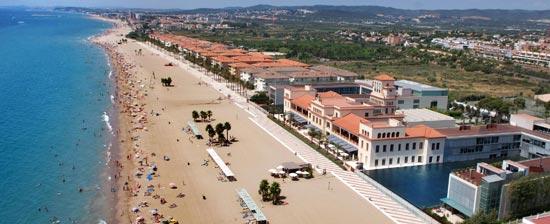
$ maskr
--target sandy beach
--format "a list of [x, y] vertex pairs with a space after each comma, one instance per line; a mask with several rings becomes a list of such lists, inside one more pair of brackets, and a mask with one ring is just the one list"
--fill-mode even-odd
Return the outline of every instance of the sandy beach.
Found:
[[[106, 49], [116, 72], [117, 93], [114, 97], [120, 112], [117, 132], [121, 159], [112, 161], [117, 170], [113, 173], [118, 184], [117, 199], [116, 223], [133, 223], [138, 216], [145, 218], [145, 223], [155, 223], [159, 216], [175, 218], [181, 223], [245, 223], [236, 190], [243, 188], [247, 190], [271, 223], [393, 223], [390, 219], [331, 175], [316, 174], [314, 178], [296, 181], [277, 179], [270, 176], [267, 170], [275, 167], [284, 162], [302, 162], [280, 143], [248, 119], [251, 115], [233, 103], [228, 98], [195, 77], [189, 71], [176, 66], [165, 66], [169, 61], [133, 40], [121, 41], [131, 29], [118, 22], [114, 28], [93, 40]], [[213, 111], [212, 122], [197, 122], [198, 129], [203, 132], [207, 124], [230, 122], [232, 127], [228, 135], [237, 138], [236, 142], [227, 147], [215, 146], [214, 148], [235, 174], [237, 181], [223, 181], [219, 169], [206, 152], [208, 137], [205, 133], [205, 139], [199, 140], [184, 130], [193, 110]], [[262, 202], [257, 190], [261, 179], [280, 182], [285, 205], [273, 205], [269, 202]], [[160, 78], [172, 77], [173, 87], [161, 86]], [[149, 181], [146, 177], [154, 165], [156, 170]], [[174, 183], [178, 188], [170, 189], [169, 183]], [[158, 209], [158, 215], [151, 214], [152, 209]], [[138, 208], [138, 212], [131, 212], [132, 208]], [[136, 176], [137, 171], [144, 175]], [[211, 161], [205, 166], [205, 160]]]

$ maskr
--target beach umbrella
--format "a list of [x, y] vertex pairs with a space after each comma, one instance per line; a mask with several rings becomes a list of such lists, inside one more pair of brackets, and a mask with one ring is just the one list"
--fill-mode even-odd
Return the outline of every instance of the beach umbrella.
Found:
[[294, 173], [290, 173], [289, 176], [293, 178], [298, 177], [298, 174]]
[[268, 172], [272, 174], [277, 172], [277, 170], [275, 169], [269, 169]]
[[169, 183], [169, 187], [172, 189], [176, 189], [177, 187], [175, 183]]
[[278, 170], [283, 170], [284, 168], [284, 166], [280, 165], [275, 168]]

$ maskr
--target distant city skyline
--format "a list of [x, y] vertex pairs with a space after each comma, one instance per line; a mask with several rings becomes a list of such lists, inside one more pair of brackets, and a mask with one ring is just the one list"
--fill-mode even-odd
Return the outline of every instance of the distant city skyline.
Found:
[[0, 0], [0, 6], [16, 6], [20, 5], [29, 6], [44, 6], [48, 7], [55, 6], [103, 7], [118, 8], [142, 8], [167, 9], [174, 8], [183, 9], [206, 8], [243, 7], [261, 4], [265, 4], [281, 6], [300, 6], [321, 4], [324, 5], [364, 5], [383, 6], [404, 9], [503, 9], [550, 10], [550, 1], [546, 0], [463, 0], [459, 1], [451, 0], [353, 0], [341, 0], [337, 1], [325, 0], [279, 0], [275, 1], [261, 0], [237, 0], [233, 1], [223, 0], [182, 1], [174, 0], [157, 0], [153, 1], [147, 0], [119, 0], [115, 1], [109, 0]]

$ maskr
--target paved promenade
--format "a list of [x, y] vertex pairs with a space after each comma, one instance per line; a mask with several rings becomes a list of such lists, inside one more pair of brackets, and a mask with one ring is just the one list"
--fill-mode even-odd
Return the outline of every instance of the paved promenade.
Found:
[[180, 67], [186, 70], [224, 95], [228, 96], [232, 99], [233, 103], [250, 114], [249, 119], [274, 138], [302, 160], [313, 165], [319, 173], [323, 170], [333, 175], [361, 197], [374, 206], [396, 223], [411, 224], [432, 223], [436, 223], [435, 220], [417, 215], [393, 198], [383, 192], [375, 186], [355, 173], [343, 170], [338, 166], [332, 162], [271, 120], [259, 109], [254, 105], [247, 102], [247, 99], [239, 95], [230, 89], [224, 84], [216, 81], [205, 73], [203, 69], [188, 62], [183, 62], [170, 55], [168, 53], [148, 44], [140, 43], [144, 47], [148, 48], [157, 53], [162, 57], [174, 62]]

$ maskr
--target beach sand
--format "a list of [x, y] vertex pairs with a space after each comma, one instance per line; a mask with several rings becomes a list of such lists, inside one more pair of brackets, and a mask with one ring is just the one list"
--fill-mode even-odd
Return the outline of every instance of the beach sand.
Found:
[[[169, 62], [132, 40], [117, 44], [130, 29], [120, 25], [94, 40], [106, 48], [116, 69], [118, 91], [116, 98], [120, 112], [118, 136], [121, 162], [116, 164], [120, 169], [117, 180], [119, 184], [116, 224], [133, 222], [137, 216], [143, 216], [147, 223], [154, 223], [150, 210], [155, 208], [165, 217], [173, 217], [183, 223], [245, 223], [235, 190], [242, 188], [246, 189], [271, 223], [393, 223], [390, 219], [331, 175], [316, 174], [314, 178], [295, 181], [275, 179], [266, 171], [288, 161], [302, 162], [298, 158], [277, 141], [247, 118], [251, 116], [215, 90], [203, 84], [186, 70], [176, 66], [163, 66]], [[197, 140], [183, 130], [191, 116], [193, 110], [211, 110], [213, 114], [211, 125], [230, 121], [232, 128], [228, 133], [239, 141], [227, 147], [214, 147], [223, 160], [229, 163], [238, 181], [224, 182], [218, 180], [221, 171], [209, 157], [206, 151], [208, 138]], [[262, 202], [257, 190], [261, 179], [280, 182], [285, 205], [273, 205], [269, 202]], [[134, 175], [140, 167], [147, 174], [148, 166], [139, 164], [147, 160], [148, 165], [156, 164], [158, 171], [150, 182], [143, 175], [140, 179]], [[172, 77], [174, 87], [162, 87], [160, 78]], [[158, 199], [143, 195], [148, 185], [155, 186], [152, 195], [160, 195]], [[198, 127], [203, 133], [208, 122], [197, 122]], [[129, 210], [138, 206], [141, 212], [134, 213]], [[175, 183], [178, 189], [169, 189], [169, 183]], [[148, 202], [148, 207], [139, 207], [139, 202]], [[204, 160], [210, 160], [209, 166], [202, 166]], [[168, 203], [160, 204], [160, 198], [164, 198]], [[162, 156], [168, 156], [170, 160], [164, 161]], [[180, 193], [186, 194], [181, 198], [176, 197]], [[178, 206], [174, 208], [168, 208], [173, 203]]]

